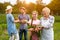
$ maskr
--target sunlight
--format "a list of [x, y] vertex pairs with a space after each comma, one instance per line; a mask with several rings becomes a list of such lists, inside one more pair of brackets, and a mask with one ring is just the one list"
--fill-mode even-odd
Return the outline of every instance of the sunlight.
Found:
[[46, 5], [49, 5], [47, 4], [51, 3], [52, 0], [42, 0], [42, 3]]
[[36, 0], [26, 0], [24, 1], [28, 4], [32, 2], [32, 3], [36, 3]]
[[39, 4], [43, 3], [45, 5], [49, 5], [47, 4], [51, 3], [52, 0], [19, 0], [22, 2], [26, 1], [24, 2], [28, 4], [30, 3], [34, 3], [35, 5], [37, 1], [42, 3]]

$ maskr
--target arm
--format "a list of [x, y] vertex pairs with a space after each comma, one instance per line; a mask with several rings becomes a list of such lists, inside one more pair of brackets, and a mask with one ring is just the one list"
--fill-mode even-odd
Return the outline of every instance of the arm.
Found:
[[9, 15], [9, 20], [12, 22], [14, 22], [14, 17], [11, 15]]
[[15, 20], [11, 15], [10, 19], [11, 21], [16, 23], [21, 21], [18, 20], [20, 19]]
[[18, 17], [19, 20], [17, 21], [21, 21], [19, 22], [23, 24], [28, 23], [26, 22], [28, 21], [23, 18], [22, 17], [20, 14]]
[[14, 20], [15, 23], [20, 22], [19, 18], [18, 20]]
[[49, 19], [49, 23], [46, 25], [44, 25], [44, 28], [49, 28], [53, 27], [54, 21], [54, 17], [52, 17]]
[[27, 23], [30, 25], [31, 25], [31, 21], [30, 19]]

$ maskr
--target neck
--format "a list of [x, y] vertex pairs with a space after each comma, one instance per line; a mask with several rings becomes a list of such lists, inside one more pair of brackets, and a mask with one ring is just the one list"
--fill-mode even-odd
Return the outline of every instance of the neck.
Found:
[[25, 13], [21, 14], [23, 15], [27, 14]]
[[7, 14], [11, 14], [11, 12], [6, 12]]

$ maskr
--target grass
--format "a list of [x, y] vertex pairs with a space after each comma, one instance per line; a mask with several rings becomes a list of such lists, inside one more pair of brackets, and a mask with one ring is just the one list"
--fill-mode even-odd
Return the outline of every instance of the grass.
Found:
[[[9, 40], [9, 36], [7, 30], [6, 18], [6, 14], [0, 14], [0, 40]], [[55, 20], [54, 27], [54, 40], [60, 40], [60, 16], [55, 16]], [[16, 19], [18, 16], [18, 14], [13, 14]], [[20, 24], [16, 23], [17, 29], [19, 29], [19, 25]], [[29, 38], [29, 31], [28, 33], [28, 40]], [[39, 17], [40, 19], [40, 16]], [[24, 39], [24, 38], [23, 37], [23, 39]]]
[[56, 40], [60, 40], [60, 22], [56, 22], [54, 25], [54, 39]]

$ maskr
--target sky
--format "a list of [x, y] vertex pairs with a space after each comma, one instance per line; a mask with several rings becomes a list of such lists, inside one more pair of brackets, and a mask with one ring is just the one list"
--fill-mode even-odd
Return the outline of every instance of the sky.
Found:
[[[13, 5], [17, 3], [15, 2], [18, 0], [0, 0], [0, 3], [9, 2]], [[37, 1], [35, 0], [26, 0], [26, 3], [32, 2], [35, 3]], [[19, 1], [23, 1], [25, 0], [21, 0]]]
[[[17, 3], [15, 2], [18, 0], [0, 0], [0, 3], [9, 2], [13, 5]], [[43, 3], [47, 5], [50, 3], [51, 3], [52, 0], [42, 0], [42, 4]], [[36, 0], [25, 0], [27, 2], [25, 3], [31, 3], [29, 2], [36, 3]], [[24, 0], [20, 0], [20, 1], [24, 1]]]
[[16, 0], [0, 0], [0, 3], [9, 2], [13, 5], [16, 4]]

